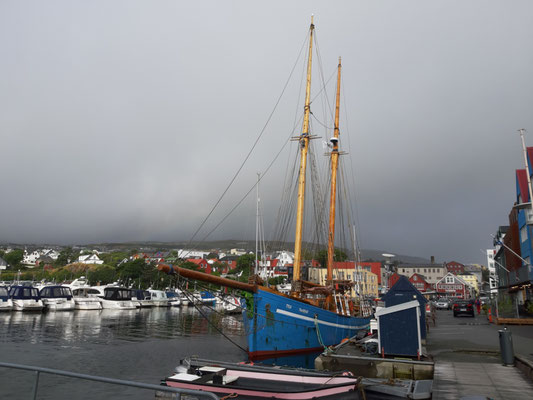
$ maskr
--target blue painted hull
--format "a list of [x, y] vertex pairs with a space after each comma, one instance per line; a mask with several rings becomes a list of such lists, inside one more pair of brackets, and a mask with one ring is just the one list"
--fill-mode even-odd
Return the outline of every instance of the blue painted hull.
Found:
[[344, 316], [283, 296], [259, 288], [253, 296], [253, 310], [244, 310], [243, 315], [248, 341], [248, 351], [251, 358], [306, 352], [323, 349], [323, 345], [327, 346], [339, 344], [343, 339], [354, 336], [358, 330], [367, 329], [369, 325], [369, 318], [360, 318]]

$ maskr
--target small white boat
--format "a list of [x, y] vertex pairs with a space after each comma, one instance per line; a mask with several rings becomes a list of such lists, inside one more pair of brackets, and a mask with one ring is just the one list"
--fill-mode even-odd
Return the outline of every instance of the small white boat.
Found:
[[5, 286], [0, 286], [0, 311], [11, 311], [13, 308], [13, 303], [8, 294], [8, 288]]
[[14, 285], [10, 288], [8, 293], [13, 303], [13, 309], [16, 311], [42, 311], [44, 307], [42, 300], [40, 298], [39, 293], [37, 289], [31, 286]]
[[99, 291], [88, 286], [86, 287], [78, 287], [72, 289], [73, 297], [75, 304], [75, 309], [80, 310], [101, 310], [102, 306], [100, 300], [98, 296], [100, 293]]
[[167, 297], [165, 291], [159, 290], [150, 289], [146, 290], [150, 293], [151, 299], [155, 307], [167, 307], [169, 306], [169, 302]]
[[149, 292], [146, 290], [136, 289], [138, 290], [132, 289], [133, 293], [132, 296], [133, 296], [132, 300], [136, 301], [139, 303], [139, 307], [141, 308], [145, 308], [154, 307], [154, 303]]
[[179, 307], [181, 304], [181, 302], [179, 298], [175, 292], [171, 291], [167, 291], [166, 294], [168, 301], [169, 306], [172, 307]]
[[40, 290], [39, 294], [45, 308], [50, 311], [65, 311], [74, 310], [75, 306], [75, 302], [73, 298], [73, 295], [69, 287], [65, 286], [45, 286]]
[[103, 296], [103, 290], [101, 293], [99, 290], [95, 289], [88, 284], [88, 282], [84, 276], [79, 277], [81, 278], [76, 279], [66, 286], [70, 288], [72, 292], [75, 305], [75, 309], [80, 310], [101, 310], [102, 308], [99, 298], [100, 294]]
[[180, 305], [183, 306], [188, 306], [189, 304], [189, 300], [187, 296], [179, 289], [176, 289], [175, 292], [180, 301]]
[[231, 314], [236, 314], [241, 313], [243, 308], [241, 304], [241, 298], [237, 296], [233, 295], [226, 295], [223, 299], [222, 310], [223, 308], [224, 313]]
[[122, 287], [106, 287], [104, 290], [104, 297], [100, 299], [101, 304], [103, 309], [136, 309], [138, 302], [132, 300], [132, 292], [130, 289]]

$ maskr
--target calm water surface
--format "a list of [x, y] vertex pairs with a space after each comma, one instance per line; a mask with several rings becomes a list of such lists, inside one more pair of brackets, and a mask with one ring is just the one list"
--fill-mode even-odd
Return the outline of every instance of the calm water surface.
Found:
[[[161, 379], [171, 374], [181, 358], [192, 355], [216, 360], [235, 361], [244, 361], [248, 358], [243, 351], [231, 343], [212, 326], [215, 326], [237, 343], [246, 349], [246, 339], [240, 315], [223, 315], [213, 311], [203, 309], [211, 324], [194, 307], [160, 308], [134, 310], [116, 310], [30, 313], [20, 312], [0, 313], [0, 361], [58, 369], [87, 374], [154, 384], [159, 384]], [[153, 399], [153, 392], [129, 389], [113, 385], [71, 379], [42, 374], [39, 383], [38, 399]], [[0, 368], [0, 398], [19, 399], [31, 399], [35, 377], [32, 372], [11, 370]]]

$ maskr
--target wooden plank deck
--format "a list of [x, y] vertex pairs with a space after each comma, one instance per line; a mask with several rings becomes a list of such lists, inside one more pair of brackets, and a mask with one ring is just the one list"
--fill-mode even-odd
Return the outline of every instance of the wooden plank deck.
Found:
[[505, 324], [506, 325], [533, 325], [533, 318], [496, 318], [496, 323], [499, 325]]

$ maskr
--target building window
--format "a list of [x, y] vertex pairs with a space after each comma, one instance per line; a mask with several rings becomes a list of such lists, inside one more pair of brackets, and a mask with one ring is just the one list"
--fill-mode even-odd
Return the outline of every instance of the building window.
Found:
[[527, 225], [526, 225], [520, 229], [520, 234], [521, 242], [523, 242], [527, 241]]
[[452, 276], [446, 276], [446, 281], [445, 279], [446, 284], [453, 284], [454, 282], [454, 277]]

